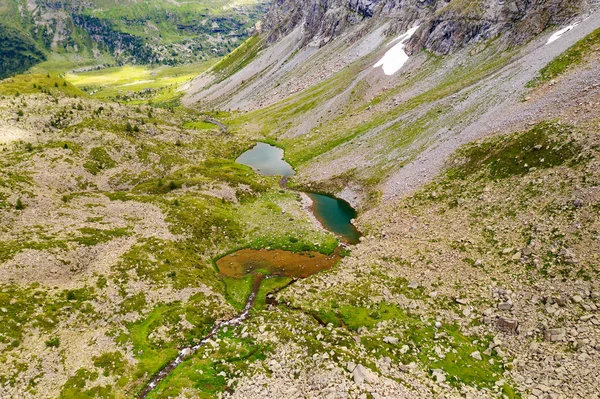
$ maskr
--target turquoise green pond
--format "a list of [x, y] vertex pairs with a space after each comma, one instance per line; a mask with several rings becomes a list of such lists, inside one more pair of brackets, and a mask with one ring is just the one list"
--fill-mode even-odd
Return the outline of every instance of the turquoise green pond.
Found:
[[341, 236], [350, 244], [357, 244], [361, 235], [351, 222], [352, 219], [356, 218], [357, 213], [346, 201], [326, 195], [314, 193], [307, 193], [313, 202], [313, 212], [325, 228]]
[[[359, 242], [360, 234], [351, 222], [357, 215], [356, 211], [345, 201], [334, 197], [315, 193], [307, 193], [313, 201], [312, 211], [326, 229], [344, 238], [344, 240], [351, 244], [355, 244]], [[281, 176], [288, 177], [294, 175], [294, 170], [287, 162], [283, 160], [284, 153], [282, 149], [268, 144], [259, 142], [256, 146], [240, 155], [235, 162], [249, 166], [255, 170], [259, 174], [270, 176]]]

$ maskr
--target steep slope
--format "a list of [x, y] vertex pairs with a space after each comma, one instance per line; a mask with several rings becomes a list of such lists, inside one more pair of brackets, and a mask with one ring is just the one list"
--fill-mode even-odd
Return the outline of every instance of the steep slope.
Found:
[[39, 48], [38, 44], [33, 40], [24, 32], [14, 27], [4, 25], [0, 25], [0, 79], [3, 79], [14, 74], [24, 72], [30, 67], [45, 60], [45, 55]]
[[[463, 34], [448, 28], [448, 38], [454, 38], [454, 44], [437, 40], [436, 30], [429, 28], [431, 22], [463, 4], [452, 2], [437, 11], [426, 7], [422, 17], [413, 13], [407, 19], [371, 18], [343, 29], [335, 39], [320, 47], [304, 44], [307, 37], [312, 41], [320, 36], [320, 29], [312, 30], [303, 22], [277, 42], [248, 51], [236, 51], [224, 60], [244, 66], [235, 70], [215, 67], [192, 82], [184, 102], [204, 109], [219, 108], [248, 111], [232, 114], [228, 122], [236, 129], [278, 141], [286, 150], [287, 159], [300, 171], [300, 182], [322, 190], [339, 193], [359, 207], [375, 205], [372, 200], [408, 193], [438, 172], [444, 161], [460, 145], [493, 132], [519, 110], [522, 98], [527, 96], [526, 84], [549, 62], [578, 40], [600, 26], [597, 10], [571, 19], [575, 6], [585, 8], [594, 4], [540, 2], [514, 15], [507, 12], [516, 6], [509, 2], [497, 7], [476, 3], [495, 17], [476, 17], [470, 27], [486, 20], [490, 25], [475, 34]], [[415, 53], [399, 72], [388, 75], [380, 68], [373, 68], [387, 51], [398, 44], [385, 34], [394, 30], [400, 20], [406, 26], [421, 26], [406, 44], [406, 50], [415, 52], [419, 45], [431, 50]], [[562, 27], [557, 26], [535, 39], [516, 46], [529, 37], [519, 33], [518, 25], [531, 20], [541, 21], [539, 28], [530, 30], [531, 36], [558, 21], [576, 24], [557, 40], [547, 44], [547, 39]], [[443, 53], [454, 50], [452, 54], [439, 56], [430, 51]], [[270, 31], [261, 36], [268, 44]]]
[[25, 71], [31, 66], [44, 60], [45, 56], [39, 44], [31, 36], [27, 28], [23, 26], [23, 22], [21, 18], [17, 17], [19, 15], [17, 4], [11, 1], [7, 1], [0, 4], [0, 79], [2, 79], [16, 73], [20, 73]]

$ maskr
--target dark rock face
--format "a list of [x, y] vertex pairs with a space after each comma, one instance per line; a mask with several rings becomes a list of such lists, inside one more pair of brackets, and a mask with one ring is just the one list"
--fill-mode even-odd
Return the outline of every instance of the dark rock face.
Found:
[[302, 30], [302, 45], [322, 46], [349, 27], [367, 20], [385, 20], [391, 24], [386, 34], [397, 35], [418, 23], [421, 27], [407, 45], [407, 51], [412, 54], [425, 48], [438, 54], [447, 54], [473, 41], [489, 39], [506, 32], [505, 42], [507, 46], [524, 42], [551, 26], [567, 22], [592, 5], [596, 0], [458, 0], [276, 0], [267, 15], [264, 25], [264, 31], [269, 32], [269, 42], [275, 42], [299, 26]]
[[276, 0], [272, 5], [265, 19], [264, 31], [269, 32], [268, 42], [273, 42], [277, 41], [297, 27], [301, 27], [303, 31], [303, 46], [312, 41], [317, 45], [322, 45], [341, 33], [347, 27], [363, 21], [372, 17], [380, 0], [351, 0], [347, 2], [340, 0]]
[[539, 0], [535, 1], [521, 0], [507, 0], [503, 2], [495, 0], [485, 0], [481, 6], [465, 6], [465, 8], [451, 7], [452, 2], [427, 20], [423, 25], [420, 34], [414, 37], [407, 46], [408, 50], [413, 53], [425, 48], [439, 54], [446, 54], [474, 40], [485, 40], [506, 32], [506, 44], [510, 45], [523, 43], [552, 25], [556, 25], [564, 23], [575, 17], [588, 5], [586, 0]]
[[499, 330], [508, 333], [513, 334], [517, 334], [518, 330], [519, 324], [517, 320], [509, 319], [501, 317], [498, 317], [496, 323], [498, 331]]

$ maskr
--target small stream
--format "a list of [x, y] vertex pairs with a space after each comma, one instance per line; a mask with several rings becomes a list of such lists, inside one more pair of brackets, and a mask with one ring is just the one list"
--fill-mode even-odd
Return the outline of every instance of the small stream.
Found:
[[[212, 329], [198, 344], [181, 349], [178, 356], [171, 361], [150, 379], [138, 396], [138, 399], [146, 399], [150, 392], [180, 364], [216, 335], [224, 326], [237, 326], [248, 318], [263, 279], [274, 275], [303, 278], [331, 267], [340, 259], [339, 248], [330, 255], [324, 255], [316, 252], [301, 254], [280, 250], [258, 250], [244, 249], [224, 257], [217, 261], [217, 266], [223, 275], [239, 278], [249, 274], [254, 274], [252, 290], [241, 313], [230, 319], [216, 323]], [[337, 235], [349, 244], [357, 244], [361, 235], [351, 221], [357, 216], [356, 211], [345, 201], [328, 195], [316, 193], [306, 193], [312, 201], [311, 210], [324, 228]], [[257, 173], [269, 176], [282, 176], [281, 184], [287, 190], [287, 179], [295, 174], [293, 168], [283, 160], [283, 149], [261, 142], [238, 157], [235, 162], [252, 167]], [[271, 273], [268, 277], [261, 273], [253, 273], [259, 269], [267, 270]]]
[[229, 326], [234, 326], [238, 325], [248, 318], [250, 311], [254, 304], [261, 283], [265, 276], [257, 274], [254, 278], [252, 291], [241, 313], [230, 319], [216, 323], [209, 333], [196, 345], [181, 349], [178, 356], [167, 364], [157, 373], [150, 380], [144, 387], [138, 396], [138, 399], [145, 399], [159, 383], [163, 380], [181, 363], [209, 341], [212, 338], [224, 327]]

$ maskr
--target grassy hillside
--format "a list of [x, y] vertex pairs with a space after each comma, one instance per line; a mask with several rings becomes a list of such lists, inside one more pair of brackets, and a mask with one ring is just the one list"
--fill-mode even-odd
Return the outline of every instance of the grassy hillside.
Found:
[[13, 27], [0, 24], [0, 79], [19, 73], [24, 72], [32, 66], [45, 60], [46, 56], [33, 39], [25, 33]]
[[0, 36], [2, 40], [2, 76], [8, 76], [13, 73], [22, 72], [49, 57], [48, 63], [41, 66], [44, 71], [63, 72], [70, 69], [98, 65], [120, 65], [125, 63], [171, 65], [201, 61], [225, 55], [242, 43], [250, 34], [254, 25], [263, 15], [266, 10], [266, 4], [259, 1], [236, 2], [226, 1], [199, 0], [188, 2], [157, 0], [142, 2], [127, 0], [120, 2], [97, 0], [90, 2], [70, 0], [58, 4], [45, 0], [37, 2], [35, 7], [23, 0], [8, 0], [0, 6]]

